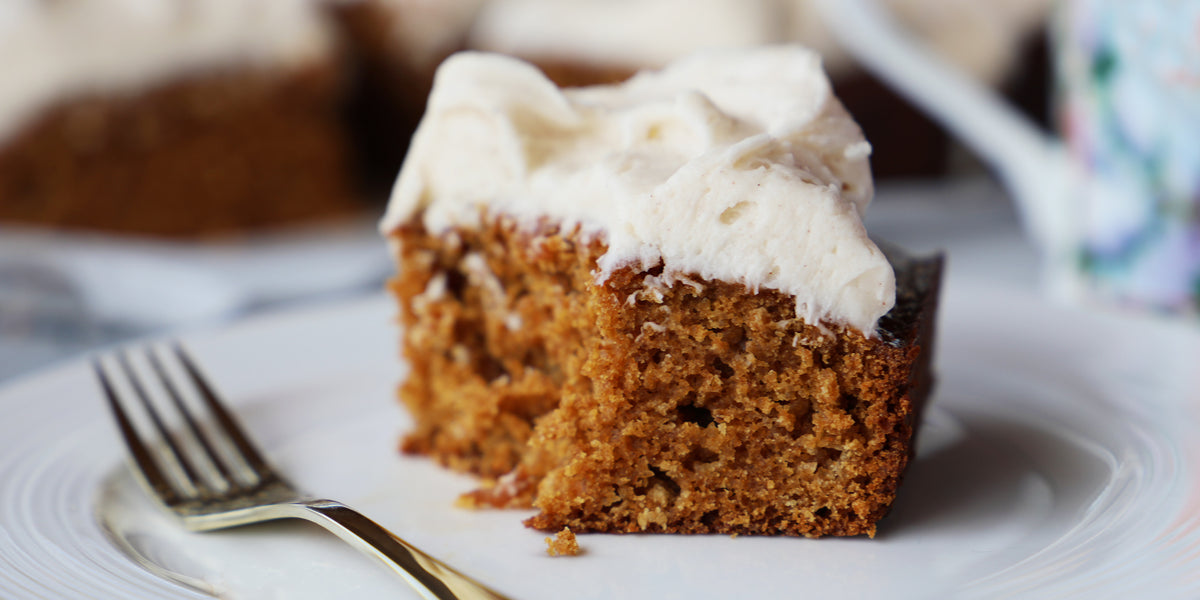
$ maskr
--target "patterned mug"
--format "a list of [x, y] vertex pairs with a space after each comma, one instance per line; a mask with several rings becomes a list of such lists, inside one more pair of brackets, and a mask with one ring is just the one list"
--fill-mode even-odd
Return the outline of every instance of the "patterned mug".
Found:
[[1098, 294], [1125, 302], [1196, 314], [1200, 309], [1200, 0], [1071, 0], [1060, 5], [1055, 26], [1057, 102], [1061, 132], [1067, 143], [1068, 155], [1090, 184], [1081, 199], [1076, 265]]
[[1043, 132], [994, 95], [941, 61], [893, 26], [874, 0], [819, 0], [823, 16], [841, 42], [869, 69], [939, 120], [989, 162], [1013, 194], [1027, 230], [1045, 251], [1049, 285], [1062, 296], [1200, 317], [1200, 0], [1059, 0], [1055, 10], [1052, 45], [1056, 78], [1054, 96], [1058, 122], [1057, 135]]

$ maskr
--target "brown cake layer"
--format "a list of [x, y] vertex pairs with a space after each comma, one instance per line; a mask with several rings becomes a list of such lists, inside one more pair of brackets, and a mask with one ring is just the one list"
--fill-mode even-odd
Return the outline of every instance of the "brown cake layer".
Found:
[[625, 81], [637, 73], [636, 68], [577, 61], [538, 59], [533, 62], [548, 78], [560, 87], [581, 87], [599, 85], [615, 84]]
[[135, 95], [76, 99], [50, 109], [0, 147], [0, 221], [166, 235], [190, 235], [246, 229], [308, 220], [360, 210], [350, 169], [347, 140], [340, 125], [339, 104], [343, 80], [339, 65], [331, 62], [291, 72], [243, 70], [194, 76]]
[[874, 534], [876, 522], [888, 511], [911, 453], [913, 432], [930, 387], [928, 369], [941, 259], [918, 262], [896, 259], [900, 301], [871, 339], [841, 326], [816, 327], [796, 318], [793, 298], [771, 290], [751, 293], [743, 285], [695, 278], [664, 286], [657, 271], [619, 270], [600, 285], [595, 280], [596, 261], [605, 252], [604, 242], [546, 226], [529, 233], [500, 217], [480, 231], [462, 229], [433, 237], [414, 224], [398, 230], [400, 273], [391, 286], [399, 300], [404, 331], [403, 352], [412, 369], [399, 394], [416, 422], [402, 444], [404, 451], [428, 454], [452, 468], [501, 479], [497, 485], [469, 496], [471, 503], [501, 506], [534, 506], [541, 512], [526, 523], [543, 530], [821, 535]]

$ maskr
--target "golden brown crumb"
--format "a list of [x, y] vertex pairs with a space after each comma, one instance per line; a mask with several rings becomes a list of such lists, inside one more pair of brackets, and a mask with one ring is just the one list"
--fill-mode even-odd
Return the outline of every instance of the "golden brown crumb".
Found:
[[478, 494], [461, 494], [455, 502], [455, 507], [468, 510], [475, 510], [485, 507], [478, 500]]
[[533, 507], [540, 512], [525, 523], [542, 531], [705, 533], [785, 535], [870, 535], [890, 506], [913, 449], [910, 443], [929, 384], [927, 371], [938, 263], [897, 269], [898, 309], [883, 320], [884, 330], [871, 338], [837, 325], [816, 326], [797, 319], [794, 298], [773, 290], [750, 291], [740, 284], [689, 276], [684, 284], [664, 285], [662, 268], [618, 268], [603, 282], [596, 282], [596, 264], [606, 251], [605, 242], [547, 225], [531, 230], [494, 215], [479, 229], [460, 228], [434, 236], [416, 222], [395, 231], [401, 267], [391, 286], [401, 303], [405, 355], [412, 369], [399, 394], [416, 423], [402, 444], [403, 451], [430, 455], [449, 467], [498, 480], [459, 501], [468, 506]]
[[580, 554], [580, 548], [577, 542], [575, 534], [571, 531], [569, 527], [565, 527], [553, 537], [546, 537], [545, 541], [547, 545], [547, 554], [552, 557], [557, 556], [576, 556]]

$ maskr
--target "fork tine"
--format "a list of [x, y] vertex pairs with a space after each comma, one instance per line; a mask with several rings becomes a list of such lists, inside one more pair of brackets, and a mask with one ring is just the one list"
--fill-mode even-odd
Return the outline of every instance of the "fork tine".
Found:
[[232, 416], [224, 407], [222, 401], [178, 342], [171, 344], [179, 360], [196, 386], [215, 420], [228, 436], [246, 463], [262, 483], [280, 480]]
[[[94, 359], [93, 366], [136, 465], [134, 469], [149, 489], [189, 530], [210, 531], [284, 518], [301, 518], [322, 526], [369, 555], [381, 560], [404, 577], [422, 597], [443, 599], [472, 598], [504, 600], [502, 596], [410, 545], [365, 516], [336, 501], [315, 499], [298, 492], [275, 474], [222, 403], [214, 390], [178, 342], [172, 342], [173, 351], [217, 425], [208, 429], [215, 440], [223, 429], [228, 441], [241, 456], [241, 462], [260, 477], [258, 484], [250, 487], [234, 486], [215, 493], [198, 488], [206, 482], [195, 478], [193, 469], [170, 436], [124, 351], [105, 361]], [[164, 478], [164, 469], [169, 468], [161, 456], [154, 456], [138, 434], [122, 405], [119, 395], [108, 372], [117, 368], [103, 363], [115, 361], [120, 364], [125, 376], [181, 467], [193, 480], [193, 489], [179, 490], [180, 477]], [[159, 358], [166, 358], [162, 349], [148, 348], [145, 357], [179, 409], [198, 444], [203, 445], [214, 467], [221, 464], [208, 437], [204, 436], [178, 392], [186, 385], [174, 366], [169, 374]], [[223, 464], [241, 473], [243, 465]]]
[[204, 481], [197, 474], [195, 467], [178, 445], [174, 436], [170, 433], [130, 363], [126, 352], [122, 350], [117, 354], [118, 361], [125, 373], [136, 395], [140, 400], [152, 423], [176, 462], [179, 464], [188, 483], [201, 493], [206, 493], [210, 491]]
[[179, 494], [168, 478], [164, 476], [148, 447], [144, 444], [120, 402], [113, 386], [99, 359], [93, 359], [92, 364], [130, 453], [146, 483], [164, 503], [171, 504], [179, 501]]
[[232, 475], [224, 460], [216, 453], [209, 437], [199, 426], [190, 410], [187, 406], [172, 379], [168, 374], [162, 363], [152, 348], [148, 347], [145, 351], [147, 358], [177, 410], [183, 418], [185, 425], [202, 450], [216, 470], [217, 479], [228, 488], [237, 487], [237, 481]]

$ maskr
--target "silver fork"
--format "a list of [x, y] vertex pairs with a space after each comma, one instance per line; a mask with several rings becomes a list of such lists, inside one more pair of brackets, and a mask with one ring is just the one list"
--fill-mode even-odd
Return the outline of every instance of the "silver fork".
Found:
[[[167, 356], [174, 356], [185, 375], [171, 374], [154, 348], [145, 348], [145, 357], [171, 404], [182, 418], [183, 428], [196, 446], [185, 451], [184, 437], [169, 431], [144, 382], [125, 351], [119, 351], [107, 368], [101, 359], [93, 359], [93, 366], [130, 453], [134, 472], [150, 494], [192, 531], [208, 531], [286, 518], [301, 518], [322, 526], [365, 553], [376, 558], [401, 575], [423, 598], [440, 600], [461, 599], [503, 599], [501, 595], [463, 575], [397, 537], [373, 521], [339, 502], [304, 495], [289, 484], [265, 461], [187, 353], [176, 342]], [[124, 405], [138, 403], [164, 444], [162, 449], [143, 440]], [[203, 429], [181, 393], [182, 385], [190, 385], [211, 417], [212, 426]], [[132, 394], [118, 392], [117, 374], [122, 374]], [[171, 460], [155, 459], [156, 450]]]

